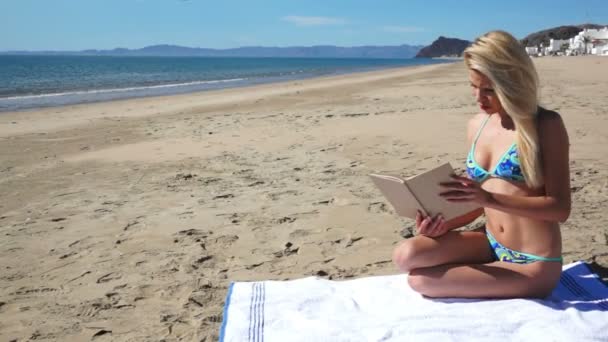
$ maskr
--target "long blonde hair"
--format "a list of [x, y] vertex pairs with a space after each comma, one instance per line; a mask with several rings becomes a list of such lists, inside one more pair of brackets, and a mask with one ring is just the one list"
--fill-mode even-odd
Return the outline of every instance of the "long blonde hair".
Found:
[[538, 102], [538, 76], [532, 61], [521, 44], [509, 33], [502, 31], [491, 31], [476, 39], [464, 52], [464, 60], [467, 67], [483, 74], [492, 82], [494, 90], [505, 112], [510, 116], [514, 123], [517, 136], [517, 146], [521, 167], [527, 185], [533, 188], [538, 188], [544, 184], [537, 124]]

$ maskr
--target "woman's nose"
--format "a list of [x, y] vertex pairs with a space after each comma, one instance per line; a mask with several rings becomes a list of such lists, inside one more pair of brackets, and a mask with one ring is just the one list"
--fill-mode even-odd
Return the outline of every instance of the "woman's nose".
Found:
[[474, 96], [477, 102], [478, 101], [482, 98], [483, 95], [481, 90], [479, 89], [474, 89], [473, 92]]

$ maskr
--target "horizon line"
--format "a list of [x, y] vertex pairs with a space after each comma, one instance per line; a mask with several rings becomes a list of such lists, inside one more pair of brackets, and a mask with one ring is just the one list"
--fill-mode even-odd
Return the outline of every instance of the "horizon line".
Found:
[[136, 48], [117, 47], [111, 48], [89, 48], [72, 50], [70, 49], [62, 49], [20, 50], [11, 49], [13, 50], [0, 49], [0, 53], [11, 52], [73, 52], [106, 51], [123, 50], [134, 51], [152, 47], [174, 47], [192, 49], [200, 49], [221, 51], [248, 48], [276, 48], [280, 49], [295, 48], [331, 47], [344, 48], [380, 47], [403, 47], [401, 46], [417, 47], [421, 46], [423, 47], [431, 45], [429, 44], [411, 44], [405, 43], [397, 45], [391, 45], [387, 44], [383, 45], [375, 45], [371, 44], [347, 46], [327, 44], [307, 45], [272, 46], [260, 45], [248, 45], [226, 48], [219, 48], [197, 47], [164, 43], [158, 43]]

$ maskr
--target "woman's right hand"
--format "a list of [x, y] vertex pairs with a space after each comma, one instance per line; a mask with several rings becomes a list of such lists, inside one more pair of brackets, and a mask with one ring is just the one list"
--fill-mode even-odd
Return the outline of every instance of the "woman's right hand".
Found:
[[444, 219], [441, 215], [438, 215], [433, 218], [429, 216], [425, 216], [418, 210], [416, 217], [416, 227], [418, 234], [433, 238], [441, 236], [448, 232], [449, 228]]

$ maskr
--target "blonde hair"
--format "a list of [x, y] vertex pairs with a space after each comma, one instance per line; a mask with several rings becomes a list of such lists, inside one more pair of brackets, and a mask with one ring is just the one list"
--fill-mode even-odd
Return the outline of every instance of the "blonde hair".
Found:
[[521, 44], [509, 33], [502, 31], [491, 31], [476, 39], [464, 52], [464, 60], [467, 67], [483, 74], [492, 82], [494, 90], [505, 112], [510, 116], [514, 123], [517, 136], [517, 146], [521, 167], [527, 185], [533, 188], [538, 188], [544, 184], [541, 161], [541, 157], [537, 127], [538, 99], [538, 76], [532, 61]]

